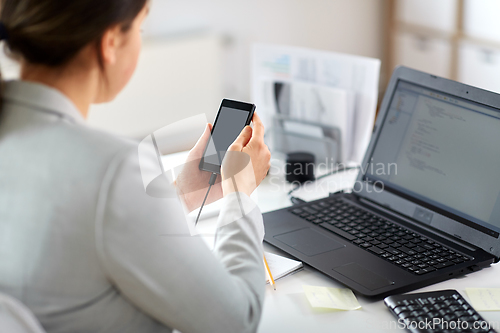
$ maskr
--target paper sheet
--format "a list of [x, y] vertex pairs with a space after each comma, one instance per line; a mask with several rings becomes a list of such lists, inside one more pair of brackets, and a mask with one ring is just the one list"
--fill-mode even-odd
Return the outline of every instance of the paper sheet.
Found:
[[466, 288], [465, 291], [466, 291], [472, 305], [476, 311], [500, 311], [500, 288]]
[[342, 288], [332, 288], [312, 286], [303, 285], [303, 288], [310, 303], [313, 308], [327, 308], [341, 310], [356, 310], [361, 308], [361, 307], [352, 291], [350, 289]]
[[297, 119], [304, 120], [321, 124], [325, 124], [339, 128], [341, 132], [342, 152], [342, 161], [346, 161], [353, 147], [352, 140], [352, 131], [354, 111], [354, 104], [349, 102], [354, 99], [354, 95], [347, 90], [334, 88], [313, 84], [296, 82], [291, 84], [291, 89], [289, 116]]
[[[346, 138], [343, 144], [346, 156], [344, 162], [352, 161], [360, 163], [368, 145], [372, 130], [378, 96], [378, 90], [380, 67], [380, 60], [369, 58], [337, 53], [302, 48], [271, 45], [258, 44], [253, 47], [252, 86], [253, 99], [266, 128], [269, 129], [272, 122], [273, 115], [278, 112], [277, 105], [279, 104], [293, 108], [298, 107], [290, 105], [294, 92], [301, 89], [302, 95], [301, 100], [307, 102], [306, 110], [312, 114], [317, 111], [316, 106], [323, 104], [326, 110], [335, 108], [335, 115], [338, 119], [327, 114], [329, 124], [333, 126], [347, 122], [348, 128], [345, 132]], [[281, 83], [295, 85], [290, 87], [280, 87], [278, 92], [276, 85]], [[334, 89], [337, 93], [319, 88]]]
[[[290, 259], [277, 255], [265, 251], [265, 256], [268, 263], [269, 268], [271, 272], [275, 281], [286, 276], [304, 268], [302, 262]], [[269, 277], [266, 277], [266, 283], [269, 283]]]

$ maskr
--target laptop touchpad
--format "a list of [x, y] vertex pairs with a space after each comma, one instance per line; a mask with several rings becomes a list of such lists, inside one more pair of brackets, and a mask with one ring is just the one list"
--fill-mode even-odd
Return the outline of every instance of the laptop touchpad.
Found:
[[334, 272], [335, 271], [357, 283], [372, 291], [394, 284], [394, 282], [390, 281], [384, 277], [381, 276], [376, 273], [365, 268], [356, 263], [353, 262], [334, 268]]
[[337, 241], [310, 228], [305, 228], [283, 234], [277, 235], [274, 238], [302, 253], [308, 256], [313, 256], [322, 253], [346, 247], [345, 245]]

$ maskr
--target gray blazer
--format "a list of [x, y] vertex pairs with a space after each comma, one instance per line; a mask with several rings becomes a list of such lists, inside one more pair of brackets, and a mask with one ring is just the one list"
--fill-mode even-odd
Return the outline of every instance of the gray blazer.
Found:
[[264, 294], [265, 276], [262, 259], [263, 216], [247, 195], [239, 193], [244, 205], [253, 208], [243, 217], [235, 194], [227, 195], [220, 216], [214, 251], [210, 251], [201, 238], [191, 237], [185, 221], [185, 215], [178, 198], [159, 199], [146, 195], [139, 166], [137, 144], [87, 127], [72, 102], [58, 91], [40, 84], [15, 81], [6, 83], [0, 127], [0, 291], [17, 298], [33, 312], [48, 332], [170, 332], [172, 327], [183, 332], [255, 332], [261, 315]]

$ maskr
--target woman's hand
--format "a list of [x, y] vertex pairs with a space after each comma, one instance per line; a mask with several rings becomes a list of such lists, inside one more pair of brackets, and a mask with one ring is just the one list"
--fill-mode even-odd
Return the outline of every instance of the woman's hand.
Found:
[[[232, 192], [239, 191], [250, 195], [265, 177], [270, 166], [270, 152], [264, 141], [264, 127], [258, 115], [254, 113], [253, 120], [254, 128], [246, 126], [235, 141], [229, 148], [224, 159], [222, 169], [222, 187], [221, 183], [221, 176], [219, 175], [208, 196], [205, 204], [209, 204], [222, 198], [222, 196]], [[199, 170], [199, 164], [211, 134], [212, 124], [207, 124], [204, 132], [189, 154], [181, 172], [175, 182], [180, 196], [189, 212], [200, 207], [206, 194], [211, 173]], [[238, 167], [244, 162], [244, 167], [232, 173], [225, 172]]]
[[229, 148], [225, 156], [222, 166], [222, 190], [224, 195], [237, 191], [245, 193], [250, 197], [251, 194], [266, 176], [270, 166], [270, 160], [271, 154], [264, 142], [264, 127], [257, 113], [254, 113], [253, 120], [253, 130], [250, 126], [246, 126], [235, 141]]
[[[212, 125], [208, 123], [204, 132], [194, 147], [190, 152], [184, 165], [182, 171], [177, 178], [175, 183], [177, 187], [180, 196], [189, 212], [200, 207], [208, 189], [211, 173], [206, 171], [201, 171], [199, 168], [199, 164], [211, 135]], [[208, 196], [205, 205], [216, 201], [222, 198], [223, 193], [220, 181], [221, 179], [219, 174], [215, 183], [212, 187]]]

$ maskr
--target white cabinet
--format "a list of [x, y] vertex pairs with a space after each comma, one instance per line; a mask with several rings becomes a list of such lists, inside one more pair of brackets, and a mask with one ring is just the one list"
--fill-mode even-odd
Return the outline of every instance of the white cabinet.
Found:
[[426, 72], [432, 74], [444, 77], [450, 77], [450, 69], [451, 45], [448, 39], [432, 37], [421, 34], [401, 32], [396, 36], [396, 45], [395, 59], [396, 65], [402, 65]]
[[500, 47], [496, 48], [489, 46], [485, 46], [477, 43], [467, 42], [463, 41], [461, 44], [459, 50], [459, 63], [458, 80], [464, 83], [500, 93]]
[[496, 42], [500, 42], [500, 22], [499, 18], [500, 8], [500, 1], [496, 0], [465, 0], [464, 5], [464, 14], [463, 31], [465, 36], [471, 37], [482, 40], [487, 40]]
[[462, 33], [464, 38], [461, 42], [459, 47], [458, 80], [471, 85], [500, 93], [500, 22], [499, 18], [500, 8], [500, 1], [496, 0], [464, 0], [463, 27]]
[[396, 0], [396, 13], [398, 21], [406, 23], [451, 33], [455, 31], [458, 5], [458, 0]]
[[395, 6], [391, 11], [393, 15], [393, 30], [390, 35], [392, 39], [392, 62], [389, 67], [391, 71], [396, 65], [402, 65], [436, 75], [448, 78], [454, 77], [455, 71], [452, 61], [456, 43], [456, 31], [458, 24], [458, 14], [460, 9], [459, 0], [396, 0], [392, 2]]
[[389, 35], [391, 39], [391, 63], [388, 68], [391, 72], [396, 65], [403, 65], [436, 75], [456, 80], [500, 93], [500, 0], [393, 0], [390, 7], [391, 19]]

